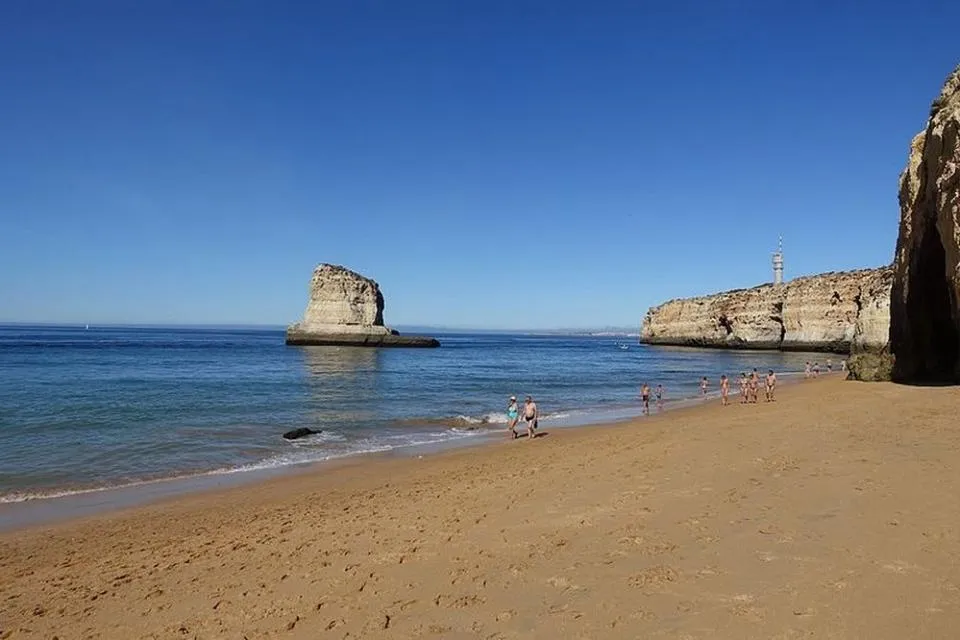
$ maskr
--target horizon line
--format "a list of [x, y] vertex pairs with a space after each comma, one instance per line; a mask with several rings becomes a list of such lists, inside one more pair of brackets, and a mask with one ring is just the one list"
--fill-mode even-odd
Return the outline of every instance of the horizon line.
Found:
[[[104, 322], [98, 323], [72, 322], [0, 321], [0, 327], [46, 327], [77, 328], [81, 327], [100, 328], [243, 328], [271, 330], [285, 329], [290, 325], [284, 324], [258, 323], [217, 323], [213, 322], [189, 323], [141, 322]], [[390, 327], [400, 330], [422, 330], [456, 332], [498, 332], [502, 333], [559, 332], [639, 333], [639, 327], [606, 325], [600, 326], [566, 327], [499, 328], [446, 325], [397, 324]]]

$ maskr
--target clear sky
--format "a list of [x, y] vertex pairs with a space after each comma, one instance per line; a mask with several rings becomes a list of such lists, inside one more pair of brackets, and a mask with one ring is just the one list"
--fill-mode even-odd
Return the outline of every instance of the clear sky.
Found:
[[302, 314], [310, 272], [318, 262], [338, 262], [379, 280], [386, 297], [386, 322], [492, 328], [540, 328], [637, 325], [647, 307], [669, 298], [757, 284], [770, 279], [770, 253], [784, 235], [787, 276], [884, 264], [892, 259], [897, 227], [897, 181], [912, 135], [923, 127], [930, 103], [960, 56], [960, 3], [738, 1], [614, 2], [497, 0], [272, 2], [258, 1], [10, 0], [0, 18], [0, 321], [285, 324]]

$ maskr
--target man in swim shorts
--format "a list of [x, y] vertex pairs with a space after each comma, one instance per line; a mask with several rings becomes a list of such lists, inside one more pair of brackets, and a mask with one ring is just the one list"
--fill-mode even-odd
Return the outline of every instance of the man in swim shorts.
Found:
[[765, 399], [767, 402], [771, 402], [775, 400], [776, 376], [772, 369], [768, 371], [765, 382]]
[[658, 384], [655, 391], [656, 397], [656, 402], [658, 410], [662, 410], [663, 406], [663, 396], [664, 390], [662, 384]]
[[535, 432], [538, 425], [539, 415], [539, 411], [538, 407], [529, 394], [525, 399], [524, 411], [523, 416], [527, 426], [528, 437], [532, 440], [535, 436]]
[[754, 403], [758, 402], [758, 395], [759, 377], [756, 368], [754, 368], [749, 379], [749, 402]]
[[517, 404], [517, 400], [515, 396], [511, 396], [508, 401], [507, 414], [507, 419], [508, 429], [511, 435], [511, 439], [515, 439], [519, 436], [516, 431], [516, 426], [519, 420], [519, 405]]
[[723, 374], [720, 379], [720, 386], [722, 402], [722, 406], [727, 406], [728, 404], [729, 382], [727, 376]]
[[740, 398], [740, 404], [745, 404], [747, 401], [748, 383], [745, 371], [741, 373], [740, 377], [738, 381]]
[[644, 415], [649, 415], [650, 388], [645, 381], [641, 386], [640, 392], [643, 411]]

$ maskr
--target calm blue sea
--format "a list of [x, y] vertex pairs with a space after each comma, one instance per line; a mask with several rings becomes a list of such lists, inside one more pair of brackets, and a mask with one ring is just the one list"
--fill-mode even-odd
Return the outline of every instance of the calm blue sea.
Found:
[[[640, 382], [664, 383], [670, 402], [696, 396], [699, 376], [731, 375], [752, 368], [800, 371], [808, 355], [767, 352], [731, 352], [639, 346], [635, 338], [476, 334], [441, 334], [442, 348], [431, 350], [375, 350], [351, 348], [285, 346], [282, 330], [251, 330], [0, 326], [0, 503], [193, 474], [224, 473], [281, 466], [375, 451], [472, 439], [503, 427], [503, 411], [508, 395], [533, 394], [546, 416], [544, 427], [596, 422], [638, 414], [636, 398]], [[281, 433], [299, 426], [320, 430], [324, 433], [293, 442], [281, 439]]]

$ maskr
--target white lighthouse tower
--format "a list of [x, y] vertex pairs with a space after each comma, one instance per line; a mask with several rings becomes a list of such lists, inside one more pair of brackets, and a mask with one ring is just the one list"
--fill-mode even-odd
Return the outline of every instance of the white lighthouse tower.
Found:
[[780, 236], [777, 251], [773, 254], [772, 261], [774, 280], [774, 284], [779, 285], [783, 283], [783, 259], [782, 240], [782, 236]]

